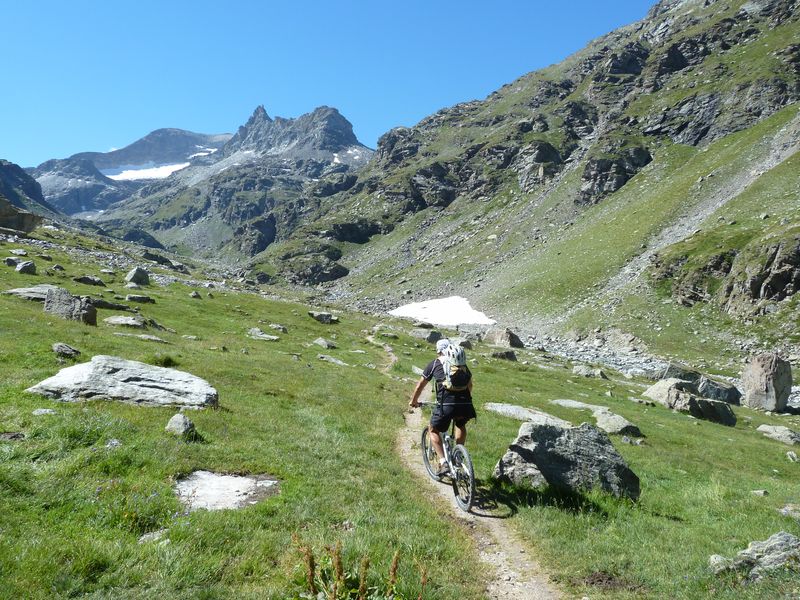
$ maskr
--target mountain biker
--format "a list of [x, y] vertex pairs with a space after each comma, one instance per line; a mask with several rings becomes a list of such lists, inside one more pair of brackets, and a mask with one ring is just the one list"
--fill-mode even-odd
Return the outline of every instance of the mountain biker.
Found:
[[[409, 406], [413, 408], [419, 406], [418, 399], [423, 389], [429, 381], [434, 380], [437, 402], [432, 414], [429, 427], [431, 441], [439, 458], [439, 477], [449, 474], [440, 433], [445, 431], [449, 428], [451, 421], [455, 421], [455, 439], [457, 444], [464, 444], [466, 440], [466, 423], [477, 416], [471, 400], [472, 376], [467, 367], [463, 348], [452, 344], [445, 338], [436, 343], [437, 357], [427, 365], [413, 391]], [[462, 366], [448, 378], [445, 371], [445, 365]]]

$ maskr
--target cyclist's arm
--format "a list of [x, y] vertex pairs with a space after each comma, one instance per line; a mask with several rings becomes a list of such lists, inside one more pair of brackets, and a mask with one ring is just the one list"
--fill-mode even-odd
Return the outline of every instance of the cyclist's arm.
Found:
[[413, 391], [409, 406], [414, 407], [418, 407], [418, 399], [422, 391], [429, 382], [430, 381], [421, 376]]

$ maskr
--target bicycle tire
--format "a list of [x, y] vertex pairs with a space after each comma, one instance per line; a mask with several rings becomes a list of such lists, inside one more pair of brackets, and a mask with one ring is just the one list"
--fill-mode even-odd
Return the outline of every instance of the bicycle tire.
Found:
[[421, 446], [423, 462], [427, 472], [431, 478], [437, 482], [442, 480], [437, 473], [438, 457], [432, 443], [431, 443], [428, 426], [422, 430], [421, 441]]
[[459, 444], [454, 449], [451, 456], [454, 470], [455, 472], [452, 477], [452, 485], [457, 504], [464, 512], [469, 512], [473, 503], [475, 495], [475, 481], [473, 467], [469, 454], [465, 447]]

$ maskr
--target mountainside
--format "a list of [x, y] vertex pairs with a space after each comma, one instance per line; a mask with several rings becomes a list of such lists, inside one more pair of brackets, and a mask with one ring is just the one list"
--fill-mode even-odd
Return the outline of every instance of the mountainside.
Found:
[[101, 210], [113, 203], [129, 197], [151, 180], [167, 177], [171, 173], [218, 151], [231, 136], [227, 134], [207, 135], [176, 129], [158, 129], [124, 148], [108, 152], [85, 152], [76, 154], [66, 159], [56, 159], [50, 160], [29, 171], [40, 184], [47, 200], [67, 214]]
[[147, 232], [164, 245], [185, 253], [203, 255], [234, 262], [261, 252], [276, 240], [284, 238], [296, 227], [305, 211], [304, 191], [318, 178], [325, 177], [343, 187], [354, 178], [349, 171], [366, 163], [373, 152], [358, 142], [349, 123], [335, 108], [321, 107], [296, 119], [270, 118], [261, 105], [218, 153], [178, 172], [168, 179], [147, 185], [131, 198], [112, 207], [97, 219], [103, 228], [124, 237], [133, 229]]
[[38, 215], [52, 218], [57, 216], [59, 211], [49, 204], [43, 196], [41, 186], [21, 167], [6, 160], [0, 159], [0, 196], [10, 202], [13, 206]]
[[[480, 101], [468, 102], [438, 112], [410, 128], [396, 128], [380, 138], [375, 157], [346, 187], [331, 194], [307, 194], [305, 203], [313, 209], [287, 242], [275, 244], [253, 262], [256, 269], [282, 274], [287, 280], [316, 283], [349, 273], [328, 286], [333, 297], [366, 308], [389, 308], [416, 298], [460, 293], [491, 313], [531, 333], [546, 329], [617, 323], [652, 336], [656, 311], [634, 317], [631, 307], [668, 302], [672, 286], [650, 282], [650, 264], [662, 254], [675, 257], [668, 269], [690, 269], [692, 265], [673, 245], [707, 231], [706, 247], [720, 244], [720, 253], [741, 257], [723, 287], [744, 291], [753, 303], [794, 297], [797, 256], [791, 241], [800, 216], [796, 152], [800, 146], [800, 52], [797, 2], [788, 0], [723, 2], [685, 0], [659, 2], [644, 20], [604, 36], [561, 63], [524, 76]], [[776, 239], [778, 263], [760, 251], [764, 236]], [[794, 302], [756, 310], [795, 315]], [[773, 282], [767, 291], [747, 292], [761, 285], [746, 283], [752, 277]], [[782, 273], [776, 279], [756, 266], [762, 260]], [[732, 219], [727, 214], [740, 204], [747, 217]], [[335, 183], [322, 179], [314, 189], [330, 189]], [[676, 285], [676, 302], [685, 296]]]

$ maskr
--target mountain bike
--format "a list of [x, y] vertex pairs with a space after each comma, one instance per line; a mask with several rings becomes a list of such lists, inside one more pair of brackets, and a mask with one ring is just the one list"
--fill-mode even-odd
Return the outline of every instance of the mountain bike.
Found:
[[[450, 432], [441, 432], [445, 458], [449, 468], [449, 476], [457, 504], [462, 510], [469, 512], [475, 497], [475, 478], [471, 459], [467, 450], [462, 444], [456, 444], [454, 436], [455, 421], [452, 422]], [[423, 463], [430, 477], [438, 482], [444, 480], [437, 473], [438, 457], [430, 438], [429, 428], [426, 426], [423, 430], [421, 436], [421, 443]], [[433, 407], [434, 403], [424, 402], [419, 402], [419, 406]]]

